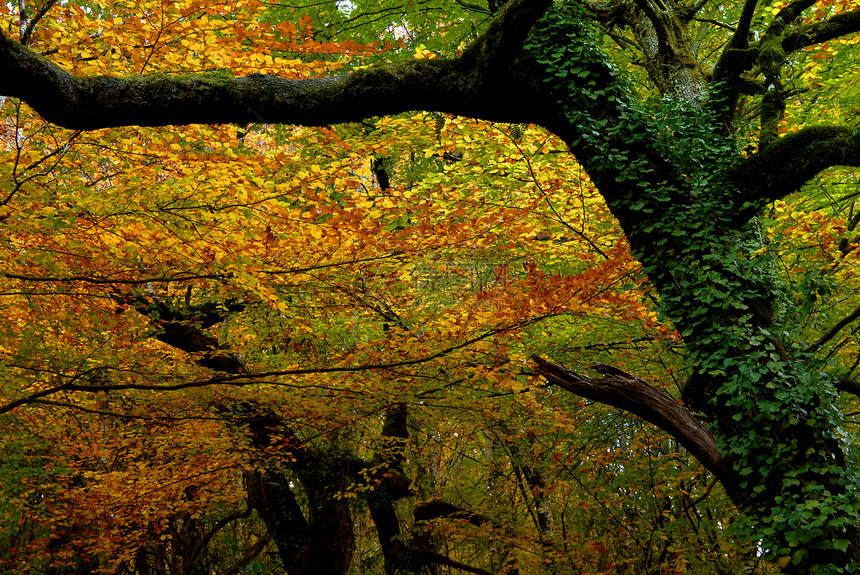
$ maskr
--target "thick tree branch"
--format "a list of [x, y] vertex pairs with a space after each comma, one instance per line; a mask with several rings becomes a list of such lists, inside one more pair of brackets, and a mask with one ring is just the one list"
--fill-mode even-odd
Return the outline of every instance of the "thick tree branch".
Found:
[[382, 471], [381, 478], [374, 491], [366, 495], [368, 508], [377, 533], [377, 537], [383, 554], [386, 575], [390, 574], [411, 572], [411, 557], [406, 553], [407, 549], [400, 541], [400, 522], [395, 508], [394, 502], [410, 495], [411, 480], [402, 470], [404, 451], [409, 437], [407, 423], [407, 407], [405, 403], [399, 403], [387, 408], [381, 434], [383, 442], [380, 448], [374, 455], [368, 465], [361, 465], [356, 475], [369, 468]]
[[521, 50], [524, 42], [530, 30], [551, 4], [552, 0], [521, 0], [508, 2], [490, 23], [487, 29], [464, 53], [462, 59], [466, 65], [485, 69], [481, 72], [486, 74], [486, 70], [499, 71], [504, 67], [508, 67]]
[[738, 494], [739, 489], [737, 476], [729, 462], [718, 450], [716, 438], [691, 412], [640, 378], [626, 373], [608, 365], [596, 363], [592, 367], [601, 373], [603, 377], [593, 378], [578, 374], [538, 356], [531, 356], [536, 364], [536, 371], [549, 381], [570, 392], [585, 398], [628, 411], [670, 433], [675, 439], [720, 480], [730, 495]]
[[765, 148], [773, 143], [777, 136], [779, 122], [783, 115], [786, 95], [781, 87], [780, 72], [787, 54], [809, 46], [825, 42], [860, 31], [860, 10], [839, 14], [825, 21], [788, 28], [806, 10], [815, 4], [815, 0], [795, 0], [781, 9], [772, 20], [760, 42], [750, 47], [748, 43], [748, 36], [757, 0], [746, 0], [736, 32], [723, 51], [714, 71], [714, 85], [719, 86], [722, 93], [718, 99], [723, 108], [721, 113], [727, 126], [731, 120], [740, 94], [744, 89], [744, 81], [740, 75], [758, 65], [765, 76], [764, 85], [770, 86], [762, 101], [762, 136], [761, 147]]
[[455, 0], [455, 2], [467, 11], [476, 12], [481, 14], [492, 15], [492, 11], [479, 5], [466, 2], [463, 0]]
[[687, 4], [679, 6], [678, 10], [682, 17], [688, 20], [692, 20], [708, 3], [711, 0], [696, 0]]
[[736, 222], [746, 221], [766, 204], [796, 192], [808, 181], [823, 170], [836, 166], [860, 166], [860, 132], [850, 128], [834, 126], [812, 126], [776, 140], [764, 150], [744, 160], [734, 171], [731, 178], [742, 192], [741, 200], [744, 205], [737, 212]]
[[261, 537], [245, 551], [244, 556], [234, 565], [221, 573], [220, 575], [235, 575], [246, 570], [247, 565], [251, 563], [265, 548], [271, 540], [271, 536], [267, 533]]
[[688, 30], [688, 20], [684, 18], [684, 14], [670, 3], [652, 0], [635, 0], [635, 5], [640, 11], [630, 10], [627, 17], [644, 57], [644, 64], [652, 83], [663, 95], [681, 98], [688, 102], [699, 103], [706, 92], [706, 81], [699, 62], [691, 48], [691, 41]]
[[311, 541], [311, 528], [287, 481], [282, 478], [267, 478], [266, 473], [254, 470], [246, 472], [244, 476], [249, 506], [256, 510], [265, 523], [267, 532], [273, 537], [284, 565], [288, 572], [296, 572], [304, 561]]
[[836, 388], [840, 391], [850, 393], [859, 397], [860, 397], [860, 381], [855, 380], [845, 376], [841, 376], [837, 378], [836, 384]]
[[757, 62], [764, 76], [764, 83], [767, 87], [761, 101], [760, 116], [759, 150], [764, 150], [777, 140], [779, 132], [779, 125], [786, 109], [786, 95], [781, 77], [782, 67], [786, 61], [786, 52], [783, 46], [783, 40], [787, 27], [795, 22], [803, 12], [815, 4], [816, 0], [794, 0], [782, 9], [775, 15], [758, 46]]
[[462, 571], [479, 575], [493, 575], [488, 571], [459, 562], [439, 553], [423, 550], [411, 550], [418, 561], [424, 564], [431, 564], [444, 565]]
[[[296, 575], [315, 575], [319, 573], [347, 573], [354, 549], [354, 534], [349, 501], [334, 496], [348, 488], [350, 471], [356, 461], [351, 455], [305, 445], [279, 413], [249, 400], [232, 408], [247, 426], [254, 446], [260, 451], [260, 469], [246, 472], [246, 487], [250, 504], [263, 517], [269, 533], [273, 536], [287, 572]], [[304, 491], [303, 505], [299, 505], [288, 469], [294, 473]]]
[[214, 72], [173, 76], [162, 74], [121, 77], [79, 77], [71, 74], [4, 36], [0, 40], [0, 93], [21, 98], [46, 119], [61, 126], [86, 130], [125, 125], [158, 126], [171, 124], [226, 123], [242, 124], [251, 122], [319, 125], [356, 120], [369, 116], [396, 113], [413, 109], [443, 107], [462, 92], [468, 76], [454, 62], [443, 60], [417, 60], [358, 71], [349, 75], [307, 80], [291, 80], [269, 75], [255, 74], [234, 79], [229, 73]]
[[185, 309], [176, 309], [155, 298], [149, 299], [142, 296], [127, 294], [117, 294], [116, 298], [119, 303], [134, 306], [139, 312], [147, 317], [153, 325], [159, 328], [156, 338], [166, 344], [186, 352], [199, 355], [196, 361], [201, 366], [224, 373], [239, 374], [245, 371], [244, 366], [238, 357], [222, 350], [217, 338], [203, 330], [226, 320], [226, 312], [238, 312], [244, 309], [245, 305], [241, 303], [227, 302], [217, 305], [211, 302], [201, 306], [189, 306]]
[[428, 521], [440, 518], [451, 518], [464, 520], [475, 526], [481, 526], [490, 521], [488, 518], [480, 514], [469, 511], [440, 499], [433, 499], [416, 505], [413, 512], [415, 521], [417, 522]]
[[849, 12], [838, 14], [825, 21], [803, 26], [786, 35], [782, 42], [783, 50], [788, 53], [810, 46], [822, 43], [860, 31], [860, 9]]
[[744, 49], [748, 47], [749, 43], [749, 35], [751, 26], [758, 4], [758, 0], [745, 0], [739, 20], [729, 43], [726, 49]]
[[246, 519], [250, 517], [253, 509], [249, 505], [246, 509], [232, 513], [214, 523], [213, 527], [203, 534], [202, 538], [197, 543], [192, 551], [190, 560], [187, 564], [192, 564], [201, 554], [215, 535], [230, 524], [239, 519]]
[[817, 0], [795, 0], [787, 5], [780, 9], [774, 17], [767, 31], [767, 35], [771, 35], [781, 33], [787, 25], [791, 24], [799, 17], [801, 13], [815, 4]]
[[740, 90], [740, 74], [752, 65], [754, 50], [748, 50], [750, 29], [758, 4], [758, 0], [745, 0], [740, 17], [731, 39], [726, 45], [715, 67], [714, 79], [717, 84], [728, 84], [728, 91], [726, 95], [730, 100], [732, 104], [729, 108], [733, 109]]
[[473, 512], [439, 499], [434, 499], [416, 505], [413, 512], [417, 530], [413, 533], [412, 545], [405, 550], [414, 565], [446, 565], [464, 571], [484, 575], [490, 575], [487, 571], [454, 561], [448, 557], [429, 549], [429, 542], [432, 536], [432, 531], [428, 523], [433, 520], [442, 518], [464, 520], [477, 527], [490, 523], [490, 519], [478, 513]]
[[[334, 77], [294, 80], [259, 74], [233, 78], [228, 71], [178, 75], [157, 74], [122, 77], [97, 76], [77, 77], [0, 33], [0, 94], [21, 98], [46, 119], [61, 126], [85, 130], [127, 125], [158, 126], [177, 124], [262, 122], [309, 125], [326, 125], [415, 110], [439, 111], [493, 120], [522, 121], [530, 106], [523, 104], [529, 89], [523, 82], [513, 82], [509, 69], [529, 30], [550, 4], [549, 0], [520, 0], [510, 2], [485, 32], [460, 58], [417, 60], [380, 65]], [[499, 86], [505, 86], [505, 98], [499, 98]]]

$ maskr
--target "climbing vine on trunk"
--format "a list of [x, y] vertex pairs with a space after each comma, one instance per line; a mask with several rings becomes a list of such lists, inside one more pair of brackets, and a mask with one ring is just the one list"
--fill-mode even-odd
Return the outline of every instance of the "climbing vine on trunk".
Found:
[[[845, 456], [838, 430], [844, 425], [844, 416], [836, 406], [836, 383], [823, 362], [783, 343], [796, 337], [783, 326], [779, 294], [769, 265], [753, 254], [759, 248], [757, 224], [737, 216], [747, 210], [741, 185], [731, 177], [742, 156], [732, 134], [726, 134], [716, 120], [700, 113], [714, 102], [631, 102], [606, 57], [596, 48], [597, 36], [581, 7], [568, 5], [553, 8], [538, 24], [527, 51], [546, 70], [546, 78], [578, 137], [569, 145], [590, 173], [626, 231], [632, 249], [660, 294], [660, 310], [683, 336], [693, 371], [682, 392], [687, 405], [702, 413], [716, 433], [738, 476], [737, 485], [727, 485], [733, 499], [748, 518], [735, 524], [739, 533], [747, 532], [788, 571], [800, 573], [844, 573], [858, 568], [846, 551], [858, 537], [857, 522], [860, 512], [856, 461]], [[621, 137], [628, 145], [613, 145]]]

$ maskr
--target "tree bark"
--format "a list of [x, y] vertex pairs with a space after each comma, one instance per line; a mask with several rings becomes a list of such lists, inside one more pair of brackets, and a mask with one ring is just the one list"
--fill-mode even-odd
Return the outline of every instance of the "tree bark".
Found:
[[537, 372], [550, 382], [578, 396], [628, 411], [668, 432], [692, 455], [720, 480], [729, 494], [735, 498], [740, 497], [739, 478], [730, 461], [725, 458], [718, 448], [716, 438], [698, 418], [681, 405], [640, 378], [604, 364], [596, 363], [591, 367], [602, 374], [600, 378], [593, 378], [573, 372], [557, 364], [537, 356], [533, 356]]

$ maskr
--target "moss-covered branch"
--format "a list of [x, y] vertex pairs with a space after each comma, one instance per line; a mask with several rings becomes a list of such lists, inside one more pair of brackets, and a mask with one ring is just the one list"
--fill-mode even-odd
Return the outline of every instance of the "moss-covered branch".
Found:
[[[236, 78], [226, 71], [178, 75], [154, 74], [120, 77], [101, 76], [83, 77], [72, 74], [0, 33], [0, 94], [23, 99], [47, 120], [65, 127], [86, 130], [127, 125], [158, 126], [175, 124], [260, 122], [311, 125], [325, 125], [414, 110], [440, 111], [493, 120], [542, 122], [535, 114], [542, 106], [530, 105], [537, 96], [526, 83], [517, 81], [512, 64], [528, 32], [550, 3], [546, 0], [522, 0], [510, 3], [462, 58], [407, 61], [376, 66], [333, 77], [293, 81], [272, 75], [254, 74]], [[503, 86], [505, 98], [498, 97]]]
[[762, 125], [762, 147], [769, 145], [776, 137], [778, 125], [784, 111], [784, 97], [780, 85], [780, 71], [787, 55], [806, 47], [822, 43], [860, 31], [860, 10], [838, 14], [827, 20], [806, 24], [788, 26], [795, 23], [803, 11], [815, 4], [814, 0], [796, 0], [783, 7], [772, 20], [760, 42], [750, 46], [748, 39], [750, 27], [757, 1], [748, 0], [745, 4], [735, 33], [724, 49], [714, 70], [712, 85], [721, 93], [714, 100], [725, 125], [730, 126], [740, 93], [748, 92], [749, 82], [740, 76], [758, 66], [765, 77], [763, 85], [773, 87], [765, 95], [761, 111]]
[[462, 98], [462, 88], [467, 77], [454, 62], [439, 60], [418, 60], [359, 71], [352, 74], [323, 79], [291, 80], [269, 75], [255, 74], [234, 79], [229, 73], [213, 72], [178, 75], [154, 74], [119, 77], [100, 76], [86, 77], [76, 76], [2, 35], [0, 42], [0, 93], [24, 100], [48, 121], [69, 128], [86, 130], [125, 125], [157, 126], [175, 124], [257, 122], [320, 125], [360, 119], [369, 116], [425, 107], [447, 107], [446, 103]]
[[810, 46], [822, 43], [860, 31], [860, 9], [849, 12], [838, 14], [825, 21], [801, 26], [784, 37], [782, 44], [784, 51], [788, 53]]
[[490, 23], [487, 29], [465, 52], [462, 58], [465, 64], [482, 69], [482, 74], [499, 72], [505, 68], [509, 67], [521, 50], [529, 31], [552, 3], [551, 0], [522, 0], [518, 2], [509, 2]]
[[748, 158], [736, 168], [731, 176], [738, 188], [744, 191], [742, 198], [744, 205], [737, 211], [737, 221], [745, 221], [768, 203], [796, 192], [808, 181], [823, 170], [836, 166], [860, 166], [860, 132], [850, 128], [834, 126], [812, 126], [776, 140], [764, 150]]

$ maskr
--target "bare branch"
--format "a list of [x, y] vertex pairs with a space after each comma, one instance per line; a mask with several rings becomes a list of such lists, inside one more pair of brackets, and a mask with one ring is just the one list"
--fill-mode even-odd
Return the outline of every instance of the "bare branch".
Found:
[[860, 318], [860, 305], [848, 315], [839, 321], [834, 325], [815, 342], [808, 347], [806, 351], [809, 352], [815, 352], [823, 345], [834, 337], [846, 326]]
[[488, 571], [462, 563], [454, 560], [444, 555], [432, 551], [420, 550], [411, 550], [418, 560], [425, 564], [433, 564], [444, 565], [462, 571], [479, 575], [493, 575]]
[[[387, 370], [426, 363], [445, 356], [497, 334], [510, 331], [560, 314], [548, 314], [518, 323], [491, 329], [465, 341], [450, 346], [429, 355], [385, 363], [324, 367], [315, 367], [251, 373], [241, 373], [218, 376], [206, 379], [188, 381], [166, 385], [139, 383], [105, 384], [84, 384], [75, 382], [94, 370], [88, 370], [72, 377], [69, 382], [30, 394], [0, 406], [0, 415], [16, 408], [33, 402], [43, 397], [64, 391], [93, 392], [102, 392], [114, 390], [134, 390], [160, 392], [167, 392], [214, 385], [243, 386], [263, 383], [279, 385], [269, 379], [284, 376], [307, 375], [330, 373], [354, 373], [375, 370]], [[294, 387], [318, 387], [314, 384]], [[229, 360], [230, 356], [223, 355]]]
[[739, 493], [738, 479], [729, 462], [718, 450], [716, 438], [690, 411], [640, 378], [604, 364], [596, 363], [592, 367], [601, 373], [603, 377], [593, 378], [578, 374], [559, 365], [535, 355], [531, 358], [537, 363], [536, 371], [549, 381], [570, 392], [585, 398], [628, 411], [668, 432], [699, 461], [720, 480], [730, 495]]
[[742, 49], [747, 47], [751, 23], [753, 19], [758, 2], [758, 0], [746, 0], [734, 34], [729, 45], [733, 48], [738, 49]]

